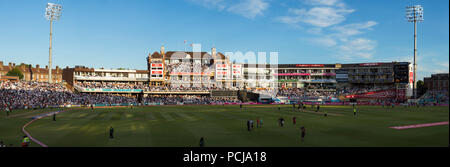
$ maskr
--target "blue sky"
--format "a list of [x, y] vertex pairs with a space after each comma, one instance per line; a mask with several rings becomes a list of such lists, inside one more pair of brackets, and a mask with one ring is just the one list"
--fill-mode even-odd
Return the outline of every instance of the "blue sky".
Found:
[[159, 51], [160, 46], [164, 44], [167, 50], [184, 50], [184, 39], [189, 43], [198, 43], [202, 45], [202, 50], [209, 52], [211, 47], [215, 46], [219, 52], [278, 52], [279, 63], [339, 63], [397, 61], [411, 61], [413, 53], [413, 24], [406, 21], [405, 14], [405, 6], [419, 4], [424, 8], [424, 22], [418, 24], [418, 78], [420, 79], [433, 73], [448, 72], [449, 64], [449, 2], [445, 0], [376, 0], [212, 0], [177, 0], [163, 1], [128, 0], [0, 0], [0, 61], [31, 64], [45, 66], [48, 62], [49, 22], [43, 17], [47, 2], [63, 4], [63, 13], [60, 20], [54, 23], [53, 52], [53, 64], [61, 67], [79, 65], [92, 67], [146, 69], [145, 58], [149, 52]]

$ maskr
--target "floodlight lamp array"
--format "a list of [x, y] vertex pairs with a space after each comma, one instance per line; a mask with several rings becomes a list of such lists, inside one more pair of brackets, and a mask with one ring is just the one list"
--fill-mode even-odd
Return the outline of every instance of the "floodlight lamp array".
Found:
[[57, 4], [52, 3], [48, 3], [47, 6], [45, 14], [45, 17], [49, 20], [59, 20], [60, 16], [61, 16], [62, 6]]

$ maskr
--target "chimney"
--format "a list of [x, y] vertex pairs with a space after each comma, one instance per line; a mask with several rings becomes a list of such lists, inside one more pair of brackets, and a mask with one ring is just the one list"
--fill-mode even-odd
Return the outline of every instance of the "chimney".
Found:
[[13, 69], [15, 67], [15, 63], [13, 63], [12, 67], [13, 65]]
[[48, 65], [47, 66], [46, 64], [45, 69], [48, 69]]
[[163, 44], [161, 47], [160, 53], [161, 51], [161, 55], [164, 55], [165, 53], [165, 49]]
[[38, 69], [41, 67], [37, 64], [36, 67]]
[[216, 49], [214, 46], [211, 50], [211, 52], [213, 59], [216, 59]]
[[8, 65], [10, 70], [12, 69], [12, 63], [10, 61]]
[[0, 67], [3, 67], [3, 61], [0, 61]]

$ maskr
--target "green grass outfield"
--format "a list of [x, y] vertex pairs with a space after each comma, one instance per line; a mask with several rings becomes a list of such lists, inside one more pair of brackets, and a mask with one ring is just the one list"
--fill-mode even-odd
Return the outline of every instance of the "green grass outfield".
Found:
[[[255, 105], [245, 106], [246, 110], [241, 112], [239, 105], [214, 106], [204, 105], [202, 106], [158, 106], [126, 108], [97, 108], [93, 112], [87, 109], [72, 109], [56, 116], [57, 121], [52, 121], [52, 117], [43, 118], [32, 123], [26, 129], [32, 136], [50, 147], [68, 146], [121, 147], [127, 146], [136, 147], [170, 146], [189, 147], [197, 147], [200, 137], [204, 137], [206, 146], [212, 146], [227, 147], [231, 146], [268, 147], [276, 146], [287, 147], [322, 146], [440, 146], [448, 147], [449, 139], [449, 126], [445, 125], [399, 130], [388, 128], [394, 126], [440, 122], [449, 120], [449, 107], [441, 107], [409, 108], [399, 106], [387, 109], [380, 106], [358, 106], [358, 115], [354, 118], [351, 106], [321, 106], [321, 112], [292, 112], [292, 105], [283, 105], [280, 112], [276, 105]], [[4, 113], [0, 116], [0, 140], [9, 145], [19, 146], [23, 135], [21, 130], [23, 125], [30, 121], [30, 116], [51, 111], [56, 109], [41, 110], [16, 110], [8, 119]], [[247, 131], [246, 123], [247, 119], [253, 119], [256, 127], [256, 118], [261, 118], [263, 122], [263, 128], [254, 128], [252, 132]], [[300, 126], [306, 127], [306, 135], [304, 143], [300, 139]], [[108, 139], [110, 125], [114, 127], [114, 140]], [[279, 127], [277, 122], [280, 117], [285, 118], [285, 127]], [[297, 119], [297, 124], [293, 126], [292, 119], [295, 115]], [[328, 117], [323, 116], [323, 110], [328, 111]], [[34, 141], [31, 146], [40, 147]]]

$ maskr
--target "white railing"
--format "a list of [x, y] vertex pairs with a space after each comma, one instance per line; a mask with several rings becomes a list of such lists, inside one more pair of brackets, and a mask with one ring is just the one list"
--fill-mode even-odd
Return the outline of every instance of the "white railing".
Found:
[[98, 80], [115, 81], [146, 81], [149, 79], [147, 78], [138, 78], [122, 77], [110, 77], [88, 76], [75, 76], [75, 79], [78, 80]]

